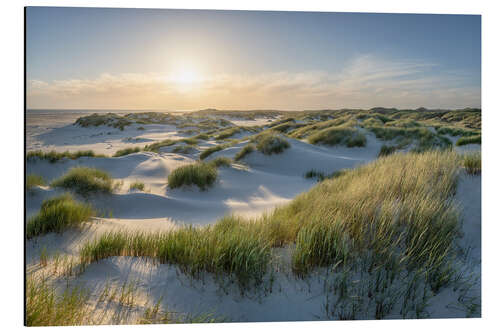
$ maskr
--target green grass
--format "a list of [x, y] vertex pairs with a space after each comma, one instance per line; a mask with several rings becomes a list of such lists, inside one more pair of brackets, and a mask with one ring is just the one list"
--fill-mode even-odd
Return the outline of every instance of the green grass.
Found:
[[172, 151], [173, 153], [188, 154], [193, 152], [196, 148], [196, 146], [192, 145], [179, 145], [175, 147], [174, 148]]
[[392, 146], [382, 145], [382, 146], [380, 149], [378, 156], [379, 157], [386, 156], [395, 153], [397, 148], [396, 146]]
[[327, 177], [323, 172], [312, 169], [308, 171], [304, 174], [305, 179], [306, 178], [309, 179], [313, 178], [317, 180], [317, 181], [321, 181], [325, 179]]
[[169, 139], [167, 139], [165, 140], [148, 145], [147, 144], [144, 148], [145, 151], [149, 151], [158, 153], [160, 148], [167, 146], [171, 146], [175, 144], [177, 141]]
[[216, 166], [210, 163], [200, 162], [183, 166], [182, 166], [174, 170], [169, 174], [168, 179], [168, 187], [172, 189], [177, 188], [184, 186], [189, 186], [194, 185], [198, 186], [201, 190], [205, 190], [209, 187], [213, 185], [217, 177], [218, 172]]
[[210, 147], [201, 152], [200, 157], [201, 161], [202, 160], [211, 155], [211, 154], [224, 149], [228, 148], [231, 145], [227, 144], [222, 144], [211, 147]]
[[216, 141], [217, 140], [223, 140], [227, 138], [231, 137], [236, 134], [242, 131], [241, 130], [239, 127], [233, 127], [222, 131], [217, 135], [214, 137]]
[[461, 146], [471, 144], [481, 144], [481, 135], [474, 135], [476, 136], [471, 136], [463, 137], [459, 138], [456, 143], [457, 146]]
[[222, 167], [227, 167], [231, 166], [232, 162], [231, 158], [219, 156], [206, 163], [217, 168]]
[[251, 144], [247, 144], [235, 155], [234, 160], [237, 161], [241, 160], [242, 159], [247, 155], [256, 150], [256, 149], [255, 145]]
[[252, 142], [256, 143], [256, 149], [266, 155], [279, 154], [290, 147], [290, 145], [287, 140], [283, 138], [275, 132], [271, 131], [264, 131], [257, 135], [252, 138]]
[[36, 277], [29, 275], [26, 279], [26, 326], [69, 326], [90, 324], [90, 312], [86, 305], [89, 298], [89, 293], [85, 290], [79, 287], [68, 288], [61, 294], [42, 277]]
[[[309, 191], [299, 195], [290, 203], [253, 221], [231, 216], [223, 218], [213, 225], [201, 228], [185, 227], [170, 232], [157, 234], [117, 232], [103, 235], [81, 248], [81, 262], [87, 264], [112, 256], [133, 256], [154, 258], [164, 263], [178, 264], [185, 273], [198, 277], [203, 271], [234, 276], [244, 289], [252, 281], [263, 282], [273, 259], [270, 248], [292, 245], [292, 269], [298, 276], [305, 277], [318, 267], [329, 267], [333, 273], [348, 272], [361, 276], [360, 285], [366, 285], [368, 289], [356, 291], [358, 298], [370, 297], [377, 305], [376, 318], [382, 318], [389, 312], [395, 301], [384, 300], [385, 295], [398, 286], [397, 281], [404, 281], [409, 291], [415, 288], [407, 279], [417, 275], [425, 287], [436, 293], [452, 280], [454, 272], [452, 268], [455, 255], [454, 241], [459, 235], [459, 212], [452, 198], [457, 186], [461, 157], [452, 151], [431, 151], [421, 153], [393, 154], [353, 170], [343, 170], [320, 182]], [[390, 296], [400, 300], [416, 299], [394, 291]], [[336, 282], [348, 283], [345, 279]]]
[[135, 182], [130, 184], [129, 190], [135, 190], [144, 191], [145, 187], [144, 183], [137, 181]]
[[107, 172], [93, 168], [83, 167], [74, 167], [61, 177], [55, 180], [51, 184], [51, 186], [58, 187], [73, 191], [80, 195], [87, 197], [92, 194], [100, 193], [109, 194], [112, 192], [113, 181], [111, 177]]
[[467, 173], [473, 175], [477, 175], [481, 173], [481, 153], [479, 152], [475, 152], [471, 153], [468, 153], [463, 156], [463, 164]]
[[440, 135], [434, 133], [426, 127], [414, 127], [410, 128], [400, 127], [370, 127], [369, 130], [373, 132], [378, 139], [385, 141], [395, 140], [398, 148], [403, 148], [413, 142], [417, 143], [413, 149], [414, 152], [421, 152], [434, 149], [446, 149], [450, 148], [452, 144], [449, 139]]
[[45, 152], [40, 150], [32, 151], [27, 153], [27, 162], [33, 162], [39, 159], [42, 160], [48, 160], [51, 164], [61, 160], [65, 158], [70, 159], [76, 159], [82, 157], [96, 157], [101, 158], [106, 156], [102, 154], [96, 154], [91, 150], [71, 152], [68, 151], [60, 153], [55, 151]]
[[119, 150], [112, 156], [115, 157], [119, 157], [127, 155], [134, 153], [140, 152], [142, 150], [138, 147], [134, 147], [136, 148], [127, 148], [120, 150]]
[[270, 247], [267, 241], [262, 237], [245, 221], [230, 217], [221, 220], [215, 225], [198, 228], [190, 226], [183, 227], [172, 231], [152, 234], [140, 233], [114, 232], [105, 234], [94, 240], [83, 245], [80, 251], [80, 258], [82, 263], [87, 264], [113, 256], [126, 256], [147, 257], [156, 259], [161, 263], [177, 264], [184, 273], [197, 277], [203, 272], [210, 272], [219, 275], [223, 273], [235, 278], [241, 287], [245, 287], [254, 284], [259, 284], [268, 268], [271, 257]]
[[319, 131], [312, 135], [308, 137], [309, 143], [314, 144], [318, 144], [320, 143], [330, 145], [343, 145], [349, 147], [364, 147], [366, 144], [367, 139], [366, 139], [365, 135], [355, 128], [343, 126], [339, 126], [337, 127], [332, 127]]
[[87, 221], [92, 216], [96, 214], [90, 205], [77, 202], [68, 194], [64, 194], [64, 195], [49, 199], [44, 201], [38, 214], [29, 219], [27, 225], [27, 237], [28, 239], [51, 232], [61, 232], [67, 229], [67, 228], [80, 226], [83, 222]]
[[33, 190], [35, 186], [42, 186], [46, 185], [46, 183], [43, 177], [39, 175], [33, 174], [29, 174], [31, 175], [27, 175], [26, 180], [26, 189], [27, 191], [31, 191]]

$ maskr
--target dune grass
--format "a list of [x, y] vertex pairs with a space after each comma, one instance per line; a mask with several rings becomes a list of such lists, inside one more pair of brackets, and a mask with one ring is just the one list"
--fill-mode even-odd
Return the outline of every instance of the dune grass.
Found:
[[92, 194], [100, 193], [109, 194], [112, 192], [113, 181], [111, 177], [107, 172], [93, 168], [85, 167], [73, 167], [66, 174], [55, 180], [50, 185], [54, 187], [58, 187], [73, 191], [78, 194], [87, 197]]
[[65, 158], [74, 160], [81, 157], [92, 157], [101, 158], [106, 156], [102, 154], [96, 154], [91, 150], [80, 151], [72, 152], [67, 151], [62, 153], [54, 151], [44, 152], [40, 150], [32, 151], [27, 153], [27, 162], [33, 162], [37, 160], [37, 159], [42, 160], [46, 160], [50, 162], [50, 163], [54, 163], [59, 161]]
[[343, 145], [349, 147], [365, 147], [367, 139], [364, 134], [359, 131], [359, 130], [352, 127], [342, 126], [337, 126], [324, 129], [315, 133], [308, 137], [308, 142], [312, 144], [318, 144], [320, 143], [330, 145]]
[[60, 196], [46, 200], [42, 204], [39, 213], [28, 220], [26, 231], [28, 239], [51, 232], [61, 232], [71, 227], [76, 227], [87, 221], [92, 216], [96, 214], [90, 205], [77, 202], [68, 193]]
[[46, 185], [46, 183], [43, 177], [39, 175], [33, 174], [29, 174], [26, 178], [26, 189], [27, 191], [31, 191], [33, 190], [35, 186], [42, 186]]
[[141, 233], [113, 232], [105, 234], [94, 240], [87, 243], [81, 248], [80, 257], [82, 263], [87, 264], [101, 260], [111, 256], [131, 256], [148, 257], [156, 259], [161, 263], [177, 264], [184, 273], [198, 278], [203, 271], [219, 274], [224, 273], [236, 279], [240, 286], [245, 287], [251, 284], [260, 284], [271, 259], [270, 247], [265, 238], [254, 232], [251, 225], [244, 223], [239, 223], [233, 218], [222, 219], [217, 225], [199, 228], [188, 226], [168, 232], [151, 234]]
[[453, 266], [455, 252], [454, 241], [459, 236], [459, 212], [452, 199], [456, 189], [461, 157], [452, 151], [430, 151], [422, 153], [393, 154], [353, 170], [343, 170], [322, 181], [309, 191], [299, 195], [290, 204], [277, 208], [274, 212], [253, 220], [232, 216], [225, 217], [213, 225], [201, 228], [185, 227], [166, 233], [155, 234], [114, 232], [101, 236], [81, 247], [81, 262], [86, 264], [112, 256], [135, 256], [156, 258], [161, 262], [178, 264], [185, 273], [197, 276], [202, 272], [223, 273], [235, 276], [241, 286], [248, 286], [249, 281], [263, 282], [273, 260], [270, 248], [292, 245], [292, 270], [300, 277], [308, 276], [314, 269], [322, 266], [363, 277], [363, 283], [370, 288], [357, 291], [357, 298], [372, 298], [377, 305], [375, 317], [383, 318], [399, 298], [404, 304], [410, 296], [400, 293], [393, 294], [394, 300], [387, 301], [383, 296], [403, 280], [408, 287], [407, 294], [416, 288], [406, 279], [417, 274], [425, 287], [436, 293], [451, 282], [454, 275]]
[[287, 140], [281, 137], [277, 132], [269, 131], [264, 131], [252, 137], [251, 141], [256, 144], [256, 149], [266, 155], [279, 154], [290, 147], [290, 145]]
[[136, 148], [127, 148], [120, 150], [119, 150], [112, 156], [115, 157], [119, 157], [127, 155], [134, 153], [140, 152], [142, 150], [138, 147], [134, 147]]
[[317, 180], [317, 181], [321, 181], [325, 179], [327, 177], [323, 172], [312, 169], [308, 171], [304, 174], [305, 179], [306, 178], [309, 179], [313, 178]]
[[210, 147], [201, 152], [200, 157], [201, 161], [202, 160], [209, 156], [213, 153], [227, 148], [231, 146], [228, 144], [221, 144], [211, 147]]
[[415, 142], [414, 152], [421, 152], [434, 149], [449, 149], [452, 144], [449, 139], [440, 135], [434, 133], [426, 127], [409, 127], [411, 128], [403, 127], [369, 127], [368, 129], [373, 132], [378, 139], [385, 141], [395, 140], [398, 148], [403, 148], [414, 142]]
[[135, 190], [144, 191], [145, 187], [145, 184], [143, 182], [135, 181], [135, 182], [130, 184], [129, 189], [130, 190]]
[[226, 129], [222, 131], [217, 135], [214, 137], [216, 141], [217, 140], [223, 140], [227, 138], [231, 137], [236, 134], [240, 132], [241, 132], [241, 128], [237, 127], [231, 127], [233, 128]]
[[465, 169], [467, 173], [473, 175], [477, 175], [481, 173], [481, 152], [471, 152], [473, 153], [468, 153], [463, 156], [463, 164]]
[[214, 164], [202, 162], [195, 163], [179, 167], [171, 172], [168, 177], [168, 187], [172, 189], [178, 188], [184, 186], [189, 186], [194, 185], [198, 186], [201, 190], [205, 190], [209, 187], [213, 185], [217, 177], [217, 168]]
[[476, 135], [474, 136], [468, 136], [459, 138], [456, 143], [457, 146], [461, 146], [471, 144], [481, 144], [481, 135]]
[[89, 324], [89, 320], [90, 312], [86, 305], [89, 298], [89, 292], [79, 287], [67, 288], [62, 294], [58, 293], [56, 289], [43, 277], [35, 277], [29, 274], [26, 279], [26, 326], [69, 326]]
[[231, 158], [220, 156], [213, 159], [206, 163], [217, 168], [222, 167], [227, 167], [231, 166], [232, 162]]
[[241, 160], [242, 159], [247, 155], [256, 150], [256, 149], [255, 145], [251, 144], [247, 144], [235, 155], [234, 160], [237, 161]]
[[186, 154], [192, 153], [196, 148], [197, 147], [193, 145], [189, 145], [183, 144], [185, 145], [179, 145], [174, 147], [172, 151], [173, 153]]
[[385, 145], [382, 145], [379, 152], [378, 157], [381, 157], [389, 155], [395, 153], [397, 148], [396, 146], [390, 146], [383, 144]]
[[160, 148], [173, 145], [177, 142], [176, 140], [166, 139], [167, 140], [162, 140], [162, 141], [151, 144], [144, 147], [144, 151], [149, 151], [158, 153]]

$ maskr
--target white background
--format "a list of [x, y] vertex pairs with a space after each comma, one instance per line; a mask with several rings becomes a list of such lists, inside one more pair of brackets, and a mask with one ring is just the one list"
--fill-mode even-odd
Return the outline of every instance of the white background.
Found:
[[[282, 10], [355, 12], [473, 14], [482, 14], [482, 76], [483, 184], [482, 203], [483, 207], [482, 224], [483, 263], [482, 270], [482, 319], [440, 320], [386, 320], [382, 321], [328, 322], [255, 323], [251, 324], [210, 324], [127, 326], [73, 327], [74, 331], [112, 332], [153, 331], [192, 332], [252, 332], [256, 331], [323, 332], [341, 331], [358, 332], [390, 332], [394, 331], [417, 332], [473, 332], [498, 331], [500, 327], [499, 278], [500, 247], [500, 217], [495, 208], [500, 208], [499, 177], [496, 171], [500, 170], [499, 160], [500, 104], [499, 46], [500, 42], [500, 17], [498, 1], [419, 0], [415, 1], [381, 0], [372, 1], [350, 0], [341, 2], [312, 0], [302, 1], [291, 0], [283, 1], [260, 0], [244, 1], [195, 0], [155, 1], [151, 0], [51, 1], [25, 1], [9, 0], [1, 2], [0, 15], [0, 67], [0, 129], [1, 141], [0, 164], [1, 204], [0, 230], [1, 234], [0, 271], [0, 325], [5, 332], [29, 329], [22, 326], [23, 314], [23, 191], [24, 135], [23, 131], [24, 117], [24, 6], [63, 6], [168, 8]], [[66, 330], [69, 328], [32, 328], [28, 330]]]

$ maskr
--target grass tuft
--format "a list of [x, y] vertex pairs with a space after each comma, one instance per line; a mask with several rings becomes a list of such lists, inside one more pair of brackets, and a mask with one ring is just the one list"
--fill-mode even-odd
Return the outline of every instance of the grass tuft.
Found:
[[222, 167], [227, 167], [231, 166], [232, 162], [232, 161], [230, 158], [226, 157], [218, 156], [220, 157], [217, 157], [208, 162], [208, 164], [217, 167], [215, 168]]
[[256, 148], [264, 154], [268, 155], [275, 154], [279, 154], [290, 147], [290, 145], [287, 140], [283, 138], [278, 134], [274, 132], [270, 131], [266, 131], [259, 134], [252, 138], [252, 141], [256, 143]]
[[231, 145], [225, 144], [220, 144], [222, 145], [218, 145], [211, 147], [210, 147], [201, 152], [200, 157], [201, 161], [202, 160], [206, 158], [211, 155], [211, 154], [224, 149], [228, 148]]
[[142, 182], [137, 181], [131, 184], [130, 185], [129, 190], [135, 190], [144, 191], [145, 187], [145, 184]]
[[255, 151], [256, 148], [255, 145], [251, 144], [247, 144], [235, 155], [234, 160], [237, 161], [241, 160], [242, 159], [247, 155], [254, 151]]
[[364, 134], [363, 134], [357, 129], [349, 127], [343, 126], [337, 126], [324, 129], [308, 137], [308, 141], [312, 144], [316, 144], [321, 143], [329, 145], [344, 145], [348, 147], [365, 147], [367, 139]]
[[42, 176], [34, 174], [29, 174], [31, 175], [27, 175], [26, 180], [26, 189], [27, 191], [31, 191], [33, 190], [35, 186], [42, 186], [46, 185], [46, 183]]
[[110, 194], [112, 191], [113, 180], [107, 172], [93, 168], [83, 167], [74, 167], [61, 177], [55, 180], [51, 184], [52, 187], [60, 187], [66, 189], [75, 191], [76, 193], [85, 197], [95, 193], [99, 193]]
[[94, 215], [96, 214], [90, 205], [76, 202], [69, 194], [64, 194], [64, 195], [49, 199], [43, 202], [39, 213], [28, 220], [27, 227], [27, 237], [28, 239], [51, 232], [61, 232], [70, 227], [75, 227], [80, 225]]
[[396, 151], [397, 147], [395, 146], [388, 146], [384, 144], [380, 149], [378, 156], [379, 157], [387, 156], [392, 154]]
[[134, 153], [140, 152], [142, 150], [138, 147], [134, 147], [136, 148], [127, 148], [120, 150], [119, 150], [112, 156], [115, 157], [119, 157], [127, 155]]
[[473, 175], [477, 175], [481, 173], [481, 153], [479, 152], [472, 152], [474, 153], [469, 153], [464, 155], [463, 158], [463, 164], [467, 173]]
[[215, 181], [217, 177], [217, 167], [211, 163], [198, 162], [196, 163], [182, 166], [174, 170], [169, 174], [168, 179], [168, 185], [170, 189], [178, 188], [184, 186], [197, 185], [201, 190], [205, 190], [209, 187], [212, 186]]

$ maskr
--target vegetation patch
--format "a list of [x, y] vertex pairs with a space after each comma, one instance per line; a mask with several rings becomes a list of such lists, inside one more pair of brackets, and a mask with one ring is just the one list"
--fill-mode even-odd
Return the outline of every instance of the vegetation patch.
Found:
[[237, 161], [241, 160], [242, 159], [247, 155], [256, 150], [256, 149], [255, 145], [251, 144], [247, 144], [235, 155], [234, 160]]
[[127, 155], [134, 153], [140, 152], [142, 150], [138, 147], [134, 147], [136, 148], [127, 148], [120, 150], [119, 150], [112, 156], [115, 157], [119, 157]]
[[66, 174], [52, 182], [51, 186], [58, 187], [73, 191], [80, 195], [87, 197], [92, 194], [98, 193], [111, 194], [113, 182], [111, 177], [107, 172], [93, 168], [83, 167], [76, 167], [69, 170]]
[[367, 139], [364, 134], [357, 129], [349, 127], [341, 126], [336, 127], [331, 127], [320, 131], [308, 137], [308, 141], [312, 144], [316, 144], [320, 143], [330, 145], [344, 145], [348, 147], [365, 147]]
[[474, 135], [476, 136], [461, 137], [461, 138], [457, 140], [456, 144], [457, 146], [461, 146], [471, 144], [481, 144], [481, 135]]
[[158, 142], [148, 145], [147, 144], [144, 148], [145, 151], [149, 151], [158, 153], [160, 148], [173, 145], [177, 142], [174, 140], [168, 139]]
[[196, 147], [197, 146], [191, 145], [179, 145], [175, 147], [174, 148], [172, 151], [173, 153], [188, 154], [189, 154], [195, 151]]
[[397, 146], [392, 146], [382, 145], [379, 152], [378, 157], [381, 157], [389, 155], [395, 153], [397, 149]]
[[257, 135], [252, 138], [252, 142], [256, 143], [256, 149], [266, 155], [279, 154], [290, 147], [290, 145], [287, 140], [283, 138], [278, 134], [272, 131], [265, 131]]
[[37, 186], [42, 186], [46, 185], [46, 183], [43, 177], [39, 175], [33, 174], [29, 174], [31, 175], [27, 175], [26, 180], [26, 189], [28, 192], [33, 191], [33, 189]]
[[214, 137], [216, 141], [217, 140], [223, 140], [241, 132], [241, 128], [237, 127], [233, 127], [222, 131], [217, 135]]
[[220, 151], [229, 147], [231, 146], [228, 144], [221, 144], [211, 147], [210, 147], [201, 152], [200, 157], [201, 161], [202, 160], [209, 156], [213, 153]]
[[232, 161], [230, 158], [226, 157], [218, 156], [220, 157], [217, 157], [206, 163], [209, 163], [207, 164], [217, 167], [215, 168], [222, 167], [227, 167], [231, 166], [232, 162]]
[[61, 160], [65, 158], [74, 160], [83, 157], [91, 157], [102, 158], [107, 156], [100, 154], [96, 154], [91, 150], [80, 151], [72, 152], [67, 151], [62, 153], [54, 151], [44, 152], [40, 150], [32, 151], [27, 153], [27, 162], [33, 162], [37, 160], [46, 160], [50, 162], [50, 163], [54, 163]]
[[178, 188], [184, 186], [189, 186], [194, 185], [198, 186], [201, 190], [205, 190], [209, 187], [213, 185], [217, 177], [217, 168], [214, 164], [202, 162], [198, 162], [196, 163], [182, 166], [174, 170], [169, 174], [168, 179], [168, 185], [170, 189]]
[[51, 232], [57, 232], [59, 233], [71, 227], [79, 227], [83, 222], [88, 221], [90, 217], [95, 215], [95, 212], [90, 205], [77, 202], [68, 194], [64, 194], [64, 195], [49, 199], [43, 202], [39, 213], [28, 220], [27, 227], [27, 237], [28, 239]]
[[252, 225], [234, 218], [224, 218], [215, 225], [199, 228], [188, 226], [168, 232], [152, 234], [117, 232], [104, 234], [97, 239], [86, 244], [81, 249], [80, 254], [81, 262], [88, 264], [113, 256], [126, 256], [147, 257], [156, 259], [161, 263], [177, 264], [184, 273], [197, 277], [204, 271], [219, 275], [223, 273], [235, 278], [241, 287], [247, 287], [251, 285], [261, 283], [270, 262], [271, 256], [269, 243], [255, 231]]
[[131, 184], [130, 185], [129, 190], [135, 190], [144, 191], [145, 187], [144, 183], [142, 182], [137, 181]]
[[67, 288], [62, 294], [57, 292], [55, 288], [49, 284], [46, 278], [28, 275], [26, 279], [26, 326], [69, 326], [89, 324], [89, 316], [90, 312], [86, 305], [89, 298], [89, 292], [79, 287]]
[[464, 155], [463, 158], [463, 164], [467, 173], [473, 175], [477, 175], [481, 173], [481, 152], [472, 152], [474, 153], [469, 153]]

